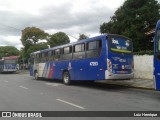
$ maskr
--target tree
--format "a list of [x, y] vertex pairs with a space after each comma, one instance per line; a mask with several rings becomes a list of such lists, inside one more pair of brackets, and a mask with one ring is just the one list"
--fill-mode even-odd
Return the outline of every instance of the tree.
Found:
[[42, 42], [43, 43], [39, 43], [43, 40], [46, 40], [47, 43], [48, 35], [49, 37], [48, 33], [45, 33], [42, 29], [35, 27], [26, 27], [23, 31], [22, 29], [21, 41], [24, 47], [22, 50], [21, 55], [21, 57], [26, 58], [28, 58], [30, 53], [33, 52], [37, 51], [35, 50], [40, 50], [48, 48], [47, 44]]
[[63, 32], [58, 32], [50, 36], [50, 40], [49, 38], [48, 43], [51, 47], [54, 47], [60, 45], [66, 44], [70, 42], [70, 40], [68, 36]]
[[39, 28], [33, 27], [27, 27], [23, 30], [22, 31], [21, 41], [26, 51], [27, 51], [28, 48], [32, 45], [33, 45], [37, 44], [40, 40], [47, 39], [48, 34], [44, 32], [44, 31]]
[[41, 50], [46, 49], [48, 48], [48, 44], [46, 43], [41, 43], [37, 44], [33, 46], [32, 46], [28, 49], [26, 53], [27, 55], [27, 57], [30, 53]]
[[[153, 42], [151, 45], [151, 42], [146, 40], [145, 32], [146, 32], [154, 28], [156, 24], [156, 23], [160, 16], [159, 11], [160, 7], [159, 3], [155, 0], [128, 0], [124, 2], [124, 3], [121, 7], [117, 9], [113, 16], [112, 16], [110, 21], [101, 25], [100, 26], [100, 33], [105, 33], [120, 34], [128, 37], [132, 39], [133, 41], [134, 47], [134, 51], [148, 50], [153, 49]], [[146, 44], [149, 44], [149, 48], [146, 48]]]
[[79, 34], [79, 38], [78, 41], [81, 40], [89, 38], [87, 35], [83, 34]]
[[20, 52], [16, 47], [12, 46], [0, 46], [0, 58], [10, 56], [19, 56]]

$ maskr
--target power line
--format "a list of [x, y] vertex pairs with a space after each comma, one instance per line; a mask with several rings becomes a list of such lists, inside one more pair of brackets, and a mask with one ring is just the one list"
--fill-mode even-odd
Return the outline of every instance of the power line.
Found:
[[20, 31], [22, 30], [20, 29], [15, 27], [2, 24], [0, 24], [2, 26], [3, 26], [14, 29]]
[[67, 33], [66, 32], [67, 35], [77, 40], [78, 40], [78, 38], [74, 36]]
[[[12, 26], [1, 24], [0, 25], [1, 26], [2, 26], [13, 29], [20, 31], [23, 30], [21, 29], [17, 27], [17, 28]], [[78, 38], [74, 36], [67, 33], [66, 32], [67, 35], [77, 40], [78, 40]]]

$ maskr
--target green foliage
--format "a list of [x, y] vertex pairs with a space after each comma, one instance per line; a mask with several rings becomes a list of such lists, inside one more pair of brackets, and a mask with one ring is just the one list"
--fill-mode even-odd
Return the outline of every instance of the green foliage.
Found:
[[50, 36], [50, 40], [49, 38], [48, 43], [50, 46], [50, 47], [54, 47], [60, 45], [66, 44], [70, 42], [70, 40], [68, 36], [63, 32], [59, 32], [57, 33], [56, 33]]
[[47, 40], [48, 36], [48, 33], [46, 33], [42, 30], [40, 28], [34, 27], [26, 27], [23, 31], [22, 29], [21, 41], [24, 47], [22, 51], [21, 56], [22, 57], [28, 58], [30, 53], [35, 51], [38, 50], [48, 48], [47, 44], [45, 43], [37, 43], [41, 41], [41, 40], [45, 40], [43, 39]]
[[159, 3], [155, 0], [128, 0], [124, 2], [124, 4], [119, 8], [118, 8], [114, 15], [115, 16], [112, 16], [110, 21], [101, 25], [100, 26], [100, 32], [103, 33], [107, 33], [118, 34], [126, 36], [132, 39], [133, 41], [134, 46], [134, 50], [135, 52], [140, 51], [153, 50], [153, 43], [150, 42], [150, 40], [146, 39], [145, 32], [146, 32], [154, 28], [155, 28], [156, 23], [157, 21], [160, 17], [159, 11], [160, 7]]
[[37, 44], [33, 46], [30, 47], [27, 51], [27, 53], [28, 55], [33, 52], [45, 49], [49, 48], [48, 47], [47, 43], [41, 43]]
[[[21, 51], [21, 58], [25, 59], [29, 58], [30, 53], [40, 50], [46, 49], [48, 48], [48, 44], [52, 47], [68, 43], [70, 42], [69, 38], [65, 33], [61, 32], [59, 32], [55, 34], [49, 36], [49, 34], [44, 32], [44, 31], [38, 28], [34, 27], [26, 27], [23, 31], [22, 29], [21, 41], [24, 47]], [[44, 41], [42, 44], [41, 40], [47, 40], [48, 43], [44, 43]]]
[[48, 34], [46, 33], [42, 30], [38, 28], [34, 27], [27, 27], [23, 30], [22, 31], [21, 41], [24, 46], [26, 51], [27, 51], [28, 48], [32, 45], [34, 45], [38, 43], [39, 41], [47, 38]]
[[0, 46], [0, 58], [10, 56], [19, 56], [20, 52], [16, 47], [12, 46]]
[[87, 35], [83, 34], [79, 34], [79, 38], [78, 41], [81, 40], [89, 38]]
[[154, 53], [154, 51], [152, 50], [147, 50], [149, 51], [144, 51], [134, 52], [134, 55], [145, 55], [145, 54], [149, 55], [153, 55]]

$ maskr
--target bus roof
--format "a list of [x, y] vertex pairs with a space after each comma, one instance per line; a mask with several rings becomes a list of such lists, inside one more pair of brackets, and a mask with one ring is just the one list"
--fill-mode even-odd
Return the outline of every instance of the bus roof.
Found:
[[[78, 41], [66, 44], [57, 46], [55, 47], [50, 48], [38, 51], [30, 53], [33, 54], [34, 54], [42, 52], [46, 52], [52, 50], [58, 49], [59, 48], [66, 47], [72, 45], [78, 44], [90, 41], [97, 39], [103, 38], [109, 36], [109, 35], [113, 35], [121, 37], [123, 37], [125, 36], [114, 34], [108, 34], [107, 33], [97, 36], [85, 39]], [[130, 39], [126, 37], [125, 37], [125, 38]]]
[[20, 56], [9, 56], [7, 57], [3, 57], [1, 58], [5, 60], [10, 59], [16, 59]]

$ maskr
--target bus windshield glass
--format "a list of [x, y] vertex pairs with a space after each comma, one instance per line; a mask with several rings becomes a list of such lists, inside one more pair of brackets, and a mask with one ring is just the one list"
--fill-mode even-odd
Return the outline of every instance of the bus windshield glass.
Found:
[[132, 53], [132, 44], [131, 40], [130, 40], [127, 38], [119, 36], [116, 36], [112, 35], [114, 36], [109, 36], [109, 41], [108, 39], [109, 44], [107, 45], [109, 45], [109, 49], [113, 52], [124, 53]]
[[5, 60], [5, 63], [8, 64], [15, 64], [16, 62], [16, 60], [15, 59], [11, 60], [12, 59], [8, 60]]

